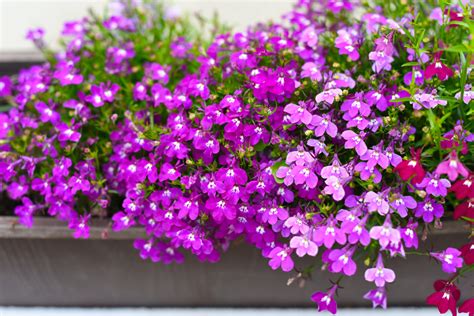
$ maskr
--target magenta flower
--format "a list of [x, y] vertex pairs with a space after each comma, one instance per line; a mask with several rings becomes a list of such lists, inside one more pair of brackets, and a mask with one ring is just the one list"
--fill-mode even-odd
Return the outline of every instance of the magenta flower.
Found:
[[82, 215], [70, 221], [69, 226], [70, 229], [74, 230], [73, 234], [74, 238], [82, 238], [87, 239], [89, 236], [89, 231], [90, 231], [89, 227], [88, 222], [91, 216], [92, 215], [88, 214], [86, 215]]
[[454, 75], [453, 71], [451, 69], [441, 62], [441, 57], [442, 53], [441, 51], [434, 54], [433, 63], [429, 64], [426, 68], [424, 74], [427, 79], [433, 78], [431, 77], [436, 76], [442, 81], [446, 80]]
[[344, 275], [351, 276], [356, 273], [357, 267], [352, 257], [356, 247], [346, 247], [339, 249], [330, 250], [327, 258], [329, 261], [329, 271], [333, 273], [343, 273]]
[[455, 248], [450, 247], [445, 250], [441, 252], [431, 252], [430, 255], [434, 258], [440, 261], [442, 265], [442, 270], [447, 273], [454, 273], [463, 266], [463, 260], [461, 256], [461, 251]]
[[380, 287], [384, 287], [386, 282], [388, 283], [392, 283], [395, 279], [395, 274], [393, 270], [384, 267], [382, 256], [383, 255], [379, 254], [376, 265], [374, 268], [370, 268], [366, 270], [365, 275], [364, 275], [366, 280], [370, 282], [375, 282], [376, 286], [380, 288]]
[[418, 206], [414, 198], [410, 196], [401, 196], [403, 195], [396, 193], [398, 194], [393, 195], [389, 200], [391, 201], [390, 206], [396, 210], [401, 217], [406, 217], [408, 214], [408, 209], [414, 209]]
[[318, 183], [318, 179], [315, 173], [310, 168], [303, 166], [296, 166], [292, 168], [292, 173], [295, 184], [300, 185], [304, 184], [308, 186], [310, 188], [314, 188], [316, 187]]
[[317, 115], [313, 115], [311, 123], [314, 127], [315, 136], [319, 137], [324, 135], [324, 132], [333, 138], [336, 136], [338, 130], [336, 125], [332, 122], [330, 116], [326, 114], [322, 116]]
[[62, 142], [66, 141], [79, 142], [81, 135], [80, 133], [73, 129], [73, 127], [69, 127], [66, 123], [59, 123], [55, 125], [59, 132], [58, 140]]
[[372, 191], [368, 191], [370, 192], [367, 192], [364, 198], [364, 202], [367, 203], [368, 209], [369, 212], [373, 212], [377, 211], [380, 215], [385, 215], [389, 213], [390, 209], [388, 202], [386, 199], [386, 194], [382, 193], [376, 193]]
[[338, 287], [337, 283], [336, 285], [332, 286], [327, 292], [316, 292], [312, 294], [311, 299], [314, 302], [318, 305], [318, 310], [319, 312], [327, 310], [328, 311], [333, 314], [337, 314], [337, 304], [334, 298], [334, 296]]
[[213, 219], [218, 222], [223, 222], [224, 217], [230, 220], [234, 220], [237, 215], [237, 211], [236, 206], [222, 198], [212, 197], [206, 201], [205, 206], [207, 210], [211, 213]]
[[313, 62], [306, 62], [302, 67], [301, 77], [304, 78], [309, 78], [314, 81], [321, 81], [322, 79], [322, 75], [320, 71], [320, 67], [316, 64]]
[[159, 181], [162, 182], [168, 180], [174, 181], [174, 180], [178, 179], [181, 175], [181, 173], [173, 166], [169, 163], [164, 163], [161, 167], [159, 175]]
[[298, 166], [303, 166], [311, 164], [314, 160], [314, 157], [308, 152], [306, 152], [302, 146], [298, 146], [297, 151], [293, 151], [289, 152], [286, 158], [286, 164], [290, 165], [294, 163]]
[[425, 222], [429, 223], [433, 222], [434, 218], [440, 218], [444, 215], [444, 210], [442, 205], [436, 202], [431, 198], [426, 198], [423, 202], [419, 202], [415, 211], [415, 216], [420, 218], [421, 216]]
[[332, 196], [335, 201], [339, 201], [343, 199], [345, 195], [344, 184], [339, 178], [334, 176], [330, 176], [329, 178], [325, 180], [326, 187], [324, 188], [323, 193], [328, 195], [332, 195]]
[[316, 228], [313, 233], [313, 240], [316, 244], [320, 246], [324, 244], [325, 248], [331, 249], [335, 242], [343, 246], [346, 242], [346, 236], [342, 229], [336, 226], [336, 220], [334, 220], [332, 216], [327, 219], [326, 225], [322, 225]]
[[291, 103], [285, 106], [284, 111], [289, 114], [290, 114], [290, 122], [294, 124], [302, 123], [306, 125], [310, 124], [313, 117], [312, 117], [311, 113], [307, 110], [304, 102], [300, 102], [299, 105], [298, 105]]
[[43, 122], [47, 122], [56, 123], [59, 119], [60, 117], [58, 113], [50, 108], [45, 103], [41, 102], [37, 102], [36, 104], [35, 102], [35, 109], [39, 112], [40, 116], [40, 120]]
[[291, 234], [296, 234], [300, 233], [301, 234], [305, 234], [309, 231], [309, 227], [305, 218], [300, 214], [298, 214], [290, 217], [285, 221], [284, 226], [290, 229]]
[[1, 77], [0, 78], [0, 97], [3, 97], [11, 95], [11, 91], [12, 83], [11, 79], [7, 76], [3, 76]]
[[426, 193], [430, 194], [437, 197], [442, 196], [446, 196], [449, 188], [451, 187], [451, 183], [446, 179], [439, 179], [439, 176], [433, 176], [429, 174], [417, 185], [417, 186], [425, 189]]
[[371, 228], [369, 233], [371, 238], [378, 241], [382, 248], [386, 248], [390, 243], [394, 244], [398, 244], [402, 238], [398, 229], [393, 228], [390, 218], [390, 216], [386, 216], [385, 223], [381, 226], [374, 226]]
[[346, 140], [344, 148], [349, 149], [355, 148], [356, 152], [360, 156], [364, 155], [367, 151], [367, 147], [365, 143], [362, 139], [361, 137], [351, 130], [346, 130], [340, 135]]
[[339, 50], [339, 54], [349, 55], [347, 56], [353, 61], [357, 61], [360, 56], [356, 46], [355, 41], [357, 39], [358, 33], [356, 30], [352, 29], [347, 30], [343, 29], [337, 32], [338, 36], [335, 40], [335, 45]]
[[294, 264], [293, 260], [291, 259], [291, 255], [292, 249], [290, 248], [276, 247], [269, 253], [268, 257], [272, 259], [269, 262], [270, 267], [274, 270], [275, 270], [281, 267], [281, 268], [284, 272], [288, 272], [292, 270], [293, 270]]
[[286, 220], [288, 217], [288, 212], [286, 209], [279, 207], [270, 207], [266, 209], [266, 210], [262, 215], [262, 221], [266, 223], [268, 223], [272, 225], [276, 224], [278, 220], [282, 221]]
[[338, 88], [336, 88], [332, 89], [326, 90], [318, 94], [315, 99], [317, 103], [325, 102], [329, 104], [333, 104], [336, 99], [340, 99], [339, 98], [342, 94], [342, 90]]
[[306, 236], [294, 236], [290, 241], [290, 247], [294, 249], [296, 249], [296, 254], [300, 257], [302, 257], [306, 255], [312, 256], [316, 256], [318, 252], [318, 247], [316, 243], [311, 240]]
[[448, 155], [447, 159], [439, 164], [435, 171], [437, 175], [447, 174], [450, 181], [455, 181], [459, 175], [466, 177], [469, 175], [469, 172], [463, 164], [459, 160], [455, 151], [453, 151]]
[[386, 291], [384, 287], [379, 287], [379, 288], [371, 290], [364, 295], [364, 299], [370, 300], [373, 304], [373, 308], [377, 308], [375, 307], [380, 306], [384, 309], [388, 308], [387, 307], [387, 296]]

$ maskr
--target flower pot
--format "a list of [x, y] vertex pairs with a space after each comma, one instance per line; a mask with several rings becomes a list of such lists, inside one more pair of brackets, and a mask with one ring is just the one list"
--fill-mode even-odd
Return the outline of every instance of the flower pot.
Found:
[[[257, 307], [261, 306], [282, 307], [313, 307], [310, 297], [311, 293], [326, 287], [328, 278], [337, 279], [332, 275], [318, 270], [302, 289], [295, 285], [287, 286], [288, 277], [294, 275], [272, 270], [259, 252], [243, 243], [232, 245], [228, 252], [224, 253], [220, 262], [214, 264], [198, 262], [194, 257], [188, 256], [183, 264], [166, 265], [142, 260], [132, 245], [133, 239], [143, 235], [143, 231], [139, 228], [117, 233], [110, 232], [106, 221], [94, 220], [91, 229], [91, 238], [87, 240], [75, 240], [66, 226], [51, 218], [36, 218], [35, 226], [30, 230], [15, 224], [17, 218], [3, 216], [0, 220], [0, 305], [42, 306], [220, 306]], [[439, 265], [428, 257], [411, 255], [410, 261], [399, 258], [385, 262], [397, 273], [396, 286], [389, 286], [389, 304], [395, 306], [422, 306], [427, 295], [432, 292], [432, 282], [438, 278], [446, 278]], [[437, 250], [449, 246], [459, 246], [466, 241], [466, 228], [456, 223], [445, 223], [445, 229], [431, 233], [429, 239], [420, 245], [420, 251], [431, 248], [431, 244], [436, 244]], [[364, 302], [360, 299], [372, 286], [363, 279], [362, 271], [358, 270], [358, 277], [343, 279], [342, 286], [346, 288], [339, 291], [338, 305], [343, 306], [368, 306], [370, 302]], [[470, 293], [473, 280], [463, 279], [460, 286], [464, 293]], [[309, 259], [297, 264], [297, 268], [313, 262]], [[104, 231], [109, 231], [107, 239], [103, 239]]]

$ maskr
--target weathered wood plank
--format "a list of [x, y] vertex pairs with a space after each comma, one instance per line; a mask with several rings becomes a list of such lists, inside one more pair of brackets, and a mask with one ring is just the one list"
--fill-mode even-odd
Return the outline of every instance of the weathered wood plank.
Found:
[[[35, 217], [35, 225], [30, 229], [18, 224], [18, 218], [11, 216], [0, 216], [0, 238], [7, 238], [52, 239], [73, 239], [72, 232], [68, 227], [66, 222], [61, 222], [54, 218], [42, 217]], [[125, 231], [115, 232], [110, 228], [110, 220], [92, 219], [90, 227], [90, 239], [96, 240], [97, 239], [118, 240], [122, 239], [129, 240], [144, 237], [146, 232], [141, 228], [131, 228]]]

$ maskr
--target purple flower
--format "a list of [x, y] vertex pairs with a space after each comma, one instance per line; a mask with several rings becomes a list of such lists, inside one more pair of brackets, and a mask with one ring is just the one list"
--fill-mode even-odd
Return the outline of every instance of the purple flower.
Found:
[[340, 228], [336, 226], [336, 221], [331, 217], [327, 219], [326, 224], [318, 227], [314, 230], [313, 236], [313, 240], [316, 244], [320, 246], [324, 244], [327, 249], [332, 248], [335, 242], [339, 243], [340, 245], [344, 245], [346, 242], [346, 236], [344, 232]]
[[343, 199], [345, 195], [344, 184], [339, 178], [334, 176], [330, 176], [329, 178], [325, 180], [326, 187], [324, 188], [323, 193], [325, 194], [332, 195], [332, 196], [335, 201], [339, 201]]
[[368, 300], [372, 301], [373, 307], [374, 309], [378, 306], [380, 306], [384, 309], [388, 308], [387, 307], [387, 296], [386, 292], [385, 287], [379, 287], [376, 289], [371, 290], [364, 295], [364, 298]]
[[66, 123], [60, 123], [56, 124], [56, 127], [59, 132], [58, 140], [62, 142], [69, 141], [75, 142], [79, 142], [80, 138], [81, 138], [81, 134], [75, 130], [74, 129], [73, 127], [69, 127]]
[[346, 247], [345, 248], [339, 249], [330, 250], [327, 258], [330, 262], [329, 267], [329, 271], [333, 273], [341, 273], [341, 271], [344, 275], [351, 276], [356, 273], [357, 267], [352, 257], [356, 247]]
[[266, 210], [262, 215], [262, 221], [266, 223], [268, 223], [272, 225], [276, 224], [278, 220], [283, 221], [287, 219], [288, 217], [288, 212], [286, 209], [279, 207], [270, 207], [266, 209]]
[[410, 196], [401, 196], [403, 195], [397, 193], [392, 196], [389, 200], [391, 201], [390, 206], [396, 210], [401, 217], [406, 217], [408, 214], [408, 209], [414, 209], [418, 206], [414, 198]]
[[73, 233], [74, 238], [82, 238], [86, 239], [89, 238], [89, 231], [90, 231], [89, 227], [88, 222], [91, 216], [92, 215], [88, 214], [86, 215], [82, 215], [78, 217], [75, 218], [69, 222], [69, 228], [75, 231]]
[[346, 140], [344, 148], [349, 149], [355, 148], [356, 152], [360, 156], [364, 155], [367, 151], [367, 147], [365, 143], [362, 139], [361, 137], [351, 130], [346, 130], [340, 135]]
[[59, 113], [53, 110], [44, 103], [42, 102], [38, 102], [34, 104], [36, 109], [39, 113], [40, 115], [40, 120], [43, 122], [48, 122], [55, 123], [60, 120], [58, 119], [60, 118]]
[[307, 223], [305, 218], [301, 214], [297, 214], [297, 215], [289, 217], [285, 222], [284, 225], [285, 227], [290, 228], [290, 232], [293, 234], [305, 234], [309, 231], [309, 227]]
[[393, 270], [384, 267], [382, 256], [383, 255], [379, 254], [376, 265], [374, 268], [370, 268], [366, 270], [365, 275], [364, 275], [366, 280], [370, 282], [375, 282], [376, 286], [380, 288], [380, 287], [384, 287], [386, 282], [388, 283], [392, 283], [395, 279], [395, 274]]
[[330, 116], [328, 115], [318, 116], [320, 115], [313, 115], [312, 118], [311, 125], [313, 125], [314, 126], [315, 136], [319, 137], [324, 135], [324, 133], [326, 133], [333, 138], [336, 136], [338, 130], [336, 125], [332, 122]]
[[466, 177], [469, 175], [469, 172], [463, 164], [459, 160], [457, 156], [456, 151], [452, 151], [448, 156], [446, 160], [440, 163], [435, 170], [435, 174], [441, 175], [443, 174], [447, 174], [450, 181], [455, 181], [459, 175]]
[[451, 187], [451, 183], [446, 179], [439, 179], [439, 176], [433, 176], [428, 173], [427, 175], [417, 186], [425, 189], [426, 193], [430, 194], [433, 196], [440, 197], [438, 196], [443, 196], [443, 197], [447, 195], [447, 189]]
[[390, 209], [388, 202], [386, 199], [386, 194], [382, 193], [376, 193], [372, 191], [368, 191], [370, 192], [367, 192], [364, 198], [364, 202], [367, 203], [368, 209], [369, 212], [373, 212], [377, 211], [380, 215], [385, 215], [389, 213]]
[[293, 260], [291, 259], [291, 255], [292, 249], [290, 248], [276, 247], [269, 253], [268, 257], [272, 259], [269, 262], [269, 266], [274, 270], [275, 270], [281, 267], [281, 268], [284, 272], [288, 272], [292, 270], [293, 270], [294, 264]]
[[[422, 93], [417, 93], [413, 96], [414, 102], [412, 101], [413, 108], [416, 110], [421, 110], [422, 108], [423, 107], [427, 109], [431, 109], [436, 107], [439, 105], [445, 106], [448, 102], [445, 100], [438, 99], [437, 96], [431, 93], [426, 93], [420, 92]], [[434, 93], [437, 91], [433, 91]]]
[[358, 35], [357, 31], [353, 29], [346, 30], [342, 29], [337, 32], [338, 36], [335, 40], [335, 47], [339, 48], [339, 54], [348, 55], [349, 58], [354, 61], [358, 60], [360, 56], [358, 51], [355, 45], [355, 41]]
[[292, 168], [292, 174], [295, 184], [300, 185], [306, 185], [310, 188], [314, 188], [317, 186], [318, 180], [317, 176], [311, 168], [303, 166], [298, 166], [298, 165]]
[[371, 228], [369, 233], [371, 238], [378, 241], [382, 248], [386, 248], [390, 243], [399, 243], [401, 239], [400, 233], [398, 229], [393, 228], [390, 218], [390, 216], [387, 216], [383, 225], [381, 226], [374, 226]]
[[212, 197], [206, 201], [205, 206], [207, 210], [211, 213], [213, 219], [217, 222], [222, 222], [225, 216], [228, 220], [232, 220], [236, 218], [237, 210], [235, 206], [228, 201], [222, 198]]
[[302, 257], [306, 255], [312, 256], [316, 256], [318, 252], [318, 246], [311, 240], [306, 236], [294, 236], [290, 241], [290, 247], [294, 249], [296, 249], [296, 254], [300, 257]]
[[447, 273], [456, 273], [457, 269], [462, 267], [463, 263], [463, 260], [461, 256], [461, 251], [455, 248], [450, 247], [445, 250], [441, 252], [431, 252], [430, 255], [434, 258], [440, 261], [442, 265], [442, 270]]
[[326, 102], [330, 104], [333, 104], [335, 100], [339, 100], [339, 98], [342, 94], [342, 90], [338, 88], [336, 88], [332, 89], [326, 90], [318, 94], [315, 99], [317, 103]]
[[337, 283], [336, 285], [332, 286], [327, 292], [316, 292], [312, 294], [311, 299], [314, 302], [318, 305], [318, 310], [319, 312], [327, 310], [328, 311], [333, 314], [337, 314], [337, 304], [334, 298], [335, 293], [338, 287]]
[[299, 105], [298, 105], [291, 103], [285, 106], [284, 111], [289, 114], [290, 114], [290, 122], [294, 124], [303, 123], [308, 126], [311, 122], [313, 117], [309, 111], [307, 110], [304, 102], [300, 102]]
[[181, 175], [181, 173], [173, 166], [169, 163], [164, 163], [161, 167], [159, 175], [159, 181], [162, 182], [168, 180], [169, 180], [173, 181], [178, 179]]
[[11, 94], [12, 81], [11, 80], [8, 76], [4, 76], [0, 77], [0, 97], [10, 96]]
[[312, 62], [306, 62], [302, 67], [301, 77], [304, 78], [309, 78], [314, 81], [321, 81], [322, 79], [322, 75], [320, 71], [320, 68], [316, 63]]
[[415, 216], [420, 218], [421, 216], [425, 222], [429, 223], [433, 222], [434, 218], [441, 218], [444, 213], [444, 210], [442, 205], [438, 203], [437, 203], [431, 198], [426, 198], [423, 202], [419, 202], [415, 211]]

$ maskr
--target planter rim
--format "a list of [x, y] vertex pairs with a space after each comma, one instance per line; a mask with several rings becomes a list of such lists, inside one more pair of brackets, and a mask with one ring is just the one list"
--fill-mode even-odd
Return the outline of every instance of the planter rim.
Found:
[[12, 63], [31, 62], [35, 62], [40, 63], [45, 61], [45, 60], [41, 53], [33, 50], [31, 51], [8, 51], [0, 52], [0, 63]]
[[[68, 228], [68, 224], [52, 217], [34, 217], [34, 223], [32, 228], [28, 228], [18, 223], [18, 218], [14, 216], [0, 216], [0, 239], [74, 239], [71, 229]], [[144, 228], [133, 227], [126, 230], [116, 232], [111, 229], [110, 220], [104, 219], [96, 219], [94, 218], [90, 220], [90, 235], [88, 239], [97, 240], [131, 240], [146, 237]]]
[[[0, 216], [0, 239], [74, 239], [73, 235], [66, 222], [62, 222], [52, 217], [35, 217], [33, 228], [27, 228], [18, 223], [18, 218], [14, 216]], [[87, 239], [96, 240], [132, 240], [138, 238], [142, 238], [146, 237], [145, 229], [139, 227], [133, 227], [126, 230], [116, 232], [111, 229], [110, 220], [104, 219], [96, 219], [94, 218], [90, 220], [90, 237]], [[428, 233], [434, 235], [463, 234], [469, 232], [471, 225], [458, 221], [448, 221], [443, 223], [443, 229], [433, 229]]]

